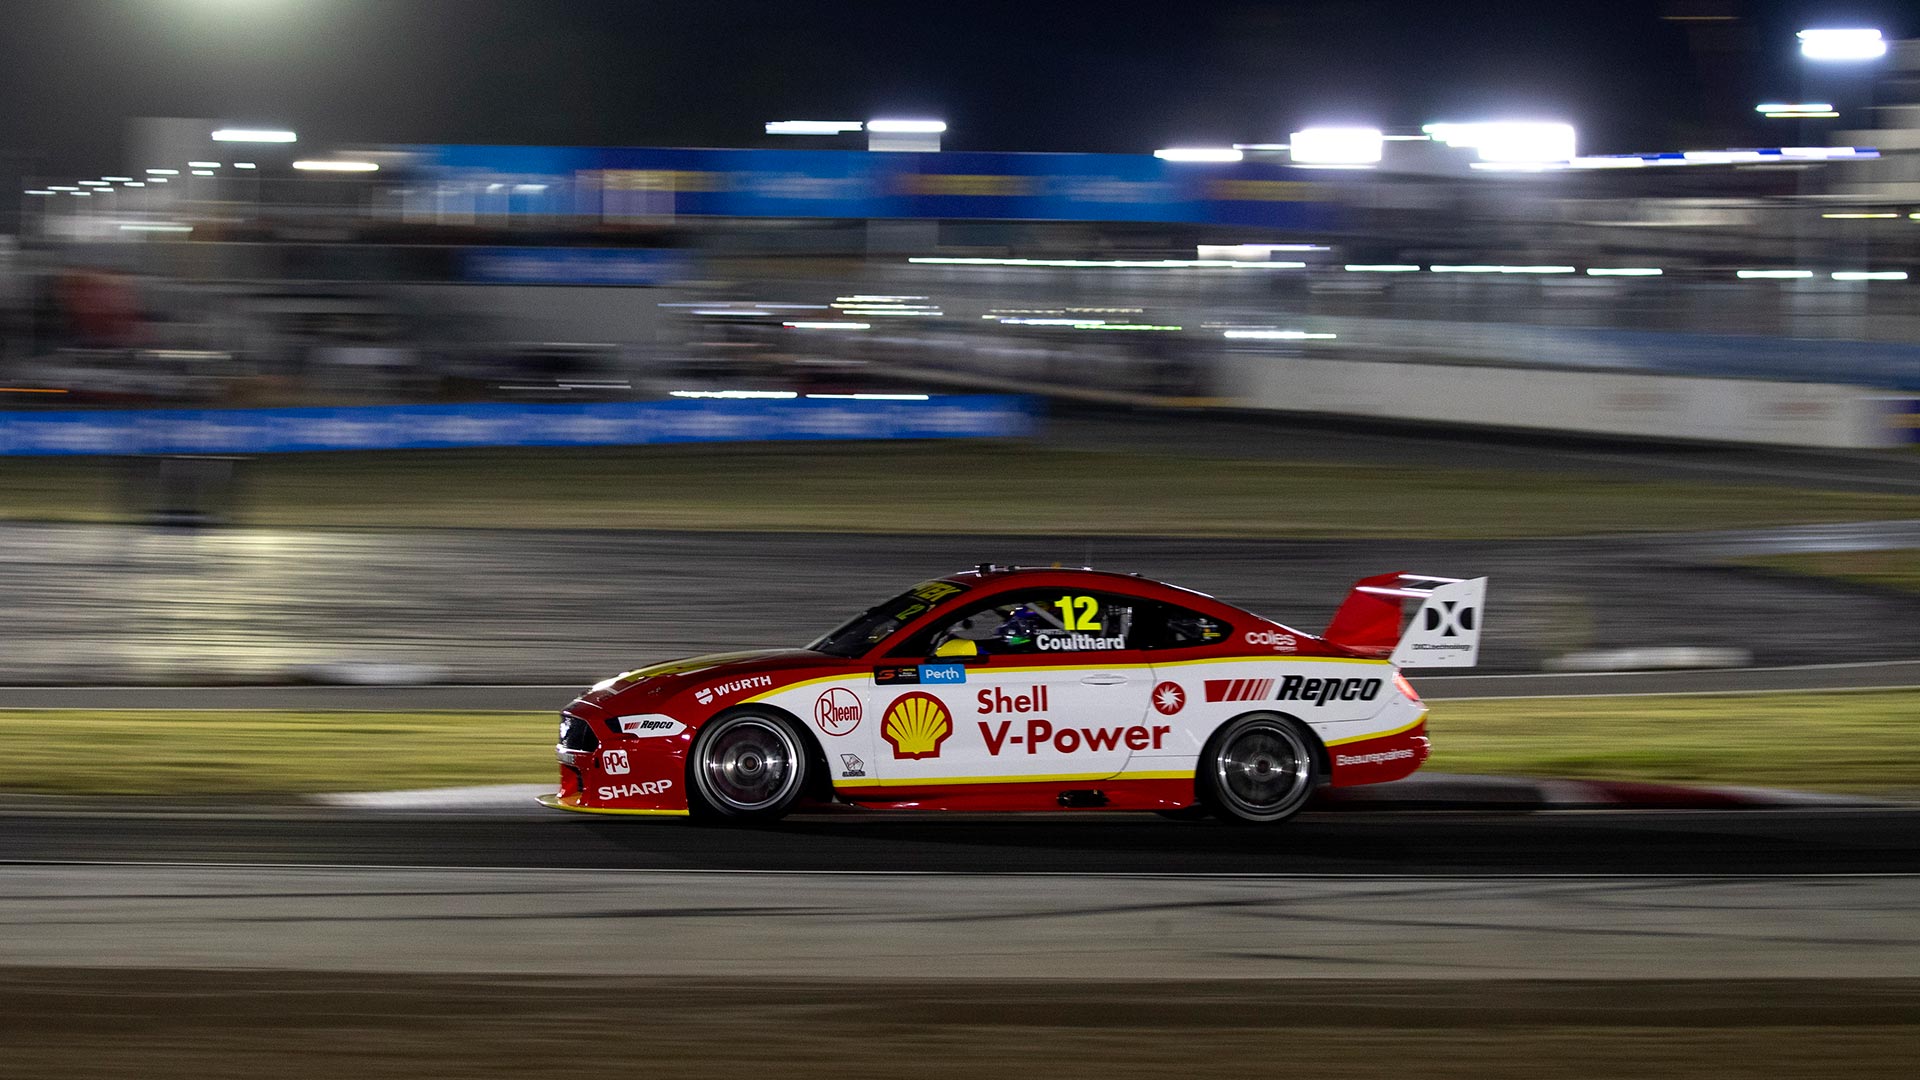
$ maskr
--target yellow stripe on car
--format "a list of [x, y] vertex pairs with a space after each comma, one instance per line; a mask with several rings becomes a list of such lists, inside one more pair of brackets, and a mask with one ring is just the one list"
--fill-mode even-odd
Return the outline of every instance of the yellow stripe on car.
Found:
[[835, 788], [932, 787], [954, 785], [975, 785], [1001, 783], [1041, 783], [1118, 781], [1191, 778], [1194, 774], [1192, 769], [1169, 771], [1081, 774], [1020, 775], [955, 777], [902, 778], [883, 778], [854, 781], [835, 780]]
[[1428, 714], [1424, 709], [1414, 721], [1405, 725], [1388, 731], [1374, 732], [1333, 740], [1324, 741], [1324, 745], [1330, 747], [1390, 737], [1410, 731], [1424, 723]]

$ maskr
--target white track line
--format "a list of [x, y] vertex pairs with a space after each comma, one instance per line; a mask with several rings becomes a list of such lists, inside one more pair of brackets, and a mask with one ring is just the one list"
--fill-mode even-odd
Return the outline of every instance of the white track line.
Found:
[[1480, 701], [1522, 701], [1612, 698], [1679, 697], [1715, 697], [1790, 694], [1857, 694], [1920, 690], [1920, 684], [1895, 685], [1762, 688], [1731, 688], [1712, 690], [1670, 690], [1541, 694], [1497, 694], [1448, 696], [1422, 699], [1430, 704], [1439, 705], [1451, 702]]
[[168, 860], [102, 860], [0, 859], [0, 866], [322, 871], [383, 871], [542, 874], [590, 874], [708, 876], [879, 877], [1071, 879], [1092, 877], [1149, 880], [1354, 880], [1359, 881], [1614, 880], [1642, 880], [1764, 882], [1786, 879], [1895, 879], [1920, 878], [1920, 872], [1825, 872], [1688, 874], [1613, 872], [1500, 872], [1481, 874], [1454, 872], [1428, 874], [1369, 872], [1126, 872], [911, 870], [761, 869], [606, 867], [546, 867], [439, 864], [204, 862]]

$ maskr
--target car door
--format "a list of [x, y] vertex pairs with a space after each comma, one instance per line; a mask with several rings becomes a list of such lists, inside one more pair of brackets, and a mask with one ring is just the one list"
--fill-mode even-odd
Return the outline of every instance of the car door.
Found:
[[1017, 590], [972, 602], [904, 646], [891, 665], [876, 666], [871, 701], [872, 714], [879, 717], [876, 764], [887, 787], [973, 783], [1101, 779], [1121, 772], [1133, 752], [1151, 745], [1152, 732], [1141, 725], [1151, 687], [1151, 669], [1128, 647], [1126, 623], [1131, 611], [1125, 598], [1091, 591], [1057, 588]]

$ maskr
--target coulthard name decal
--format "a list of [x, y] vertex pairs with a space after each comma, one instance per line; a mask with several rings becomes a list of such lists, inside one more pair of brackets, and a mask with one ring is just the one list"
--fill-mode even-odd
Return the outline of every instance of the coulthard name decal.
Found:
[[1121, 636], [1103, 636], [1077, 632], [1044, 634], [1034, 637], [1034, 643], [1040, 651], [1078, 651], [1119, 650], [1125, 648], [1125, 639]]

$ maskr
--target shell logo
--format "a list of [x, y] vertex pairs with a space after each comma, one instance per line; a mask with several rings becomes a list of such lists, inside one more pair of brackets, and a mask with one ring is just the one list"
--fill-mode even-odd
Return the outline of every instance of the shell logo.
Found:
[[937, 758], [941, 745], [952, 732], [950, 713], [940, 699], [923, 692], [909, 692], [894, 700], [885, 712], [881, 728], [882, 735], [893, 748], [895, 757], [906, 759]]

